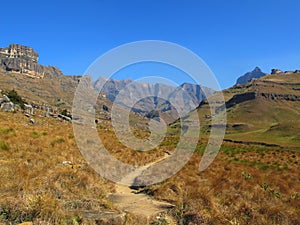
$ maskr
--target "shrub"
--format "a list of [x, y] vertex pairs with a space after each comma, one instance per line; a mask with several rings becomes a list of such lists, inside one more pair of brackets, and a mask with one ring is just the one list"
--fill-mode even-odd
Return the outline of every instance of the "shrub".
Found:
[[34, 138], [38, 138], [40, 136], [38, 132], [34, 131], [33, 133], [32, 131], [32, 135]]
[[54, 147], [56, 143], [57, 144], [63, 143], [66, 141], [62, 138], [57, 138], [59, 139], [56, 139], [52, 141], [50, 142], [52, 143], [50, 143], [52, 147]]
[[19, 96], [17, 92], [14, 89], [10, 91], [7, 94], [7, 96], [10, 100], [12, 102], [15, 104], [19, 105], [22, 109], [26, 109], [25, 108], [24, 104], [27, 103], [20, 97], [22, 96]]
[[2, 141], [0, 141], [0, 149], [3, 150], [8, 151], [9, 149], [8, 145]]

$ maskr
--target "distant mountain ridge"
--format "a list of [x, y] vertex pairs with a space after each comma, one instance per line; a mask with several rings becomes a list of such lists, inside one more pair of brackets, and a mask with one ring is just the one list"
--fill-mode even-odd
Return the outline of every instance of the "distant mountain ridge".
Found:
[[254, 71], [248, 72], [242, 76], [241, 76], [237, 79], [236, 84], [244, 84], [250, 81], [251, 79], [256, 78], [260, 78], [266, 75], [266, 73], [262, 72], [260, 68], [259, 67], [255, 67]]
[[184, 83], [177, 87], [160, 83], [152, 84], [148, 83], [136, 82], [130, 79], [121, 80], [109, 79], [101, 77], [94, 83], [94, 89], [99, 92], [109, 100], [123, 106], [132, 108], [132, 110], [146, 115], [150, 112], [156, 111], [159, 113], [169, 114], [171, 120], [175, 119], [175, 111], [188, 112], [195, 109], [199, 105], [201, 101], [214, 92], [212, 89], [202, 86], [194, 84]]

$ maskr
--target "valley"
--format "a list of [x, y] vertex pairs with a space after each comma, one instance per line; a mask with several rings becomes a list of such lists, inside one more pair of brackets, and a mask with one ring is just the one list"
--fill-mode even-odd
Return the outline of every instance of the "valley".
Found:
[[[82, 76], [66, 76], [44, 67], [33, 67], [44, 70], [36, 77], [28, 76], [27, 70], [0, 69], [1, 110], [0, 117], [0, 224], [91, 224], [134, 225], [147, 224], [151, 225], [246, 224], [300, 224], [300, 207], [299, 203], [300, 181], [299, 173], [300, 165], [300, 121], [300, 71], [284, 72], [275, 69], [271, 74], [263, 73], [257, 68], [247, 74], [234, 86], [222, 91], [226, 104], [216, 101], [210, 107], [209, 100], [215, 98], [219, 93], [204, 87], [185, 83], [178, 87], [140, 83], [127, 80], [119, 81], [110, 79], [98, 97], [96, 104], [91, 107], [95, 112], [95, 117], [89, 121], [89, 129], [82, 127], [81, 132], [85, 133], [91, 129], [95, 130], [97, 136], [109, 154], [119, 161], [134, 168], [116, 183], [102, 177], [86, 159], [84, 153], [78, 146], [81, 141], [91, 145], [91, 140], [76, 140], [73, 129], [75, 123], [80, 124], [82, 119], [72, 114], [73, 98]], [[160, 144], [149, 151], [135, 150], [123, 144], [116, 134], [111, 114], [114, 106], [119, 115], [129, 108], [130, 98], [116, 104], [112, 101], [127, 84], [131, 84], [138, 95], [156, 95], [163, 92], [165, 99], [149, 98], [137, 103], [128, 116], [130, 130], [138, 140], [148, 140], [151, 135], [150, 125], [165, 120], [166, 132]], [[190, 121], [194, 111], [200, 122], [200, 133], [195, 150], [185, 166], [173, 176], [158, 183], [144, 185], [149, 180], [143, 180], [143, 176], [153, 170], [155, 176], [160, 177], [172, 164], [167, 163], [173, 156], [176, 164], [176, 150], [181, 134], [187, 131], [171, 102], [174, 101], [189, 112], [183, 116], [186, 121]], [[199, 172], [199, 163], [202, 158], [213, 127], [223, 127], [223, 123], [213, 124], [213, 117], [222, 109], [226, 110], [226, 132], [220, 150], [212, 164], [205, 171]], [[93, 93], [102, 78], [95, 83], [90, 79], [85, 80], [86, 88]], [[117, 171], [105, 157], [97, 163], [107, 165], [109, 171]], [[14, 68], [24, 65], [13, 58]], [[166, 162], [167, 167], [158, 167], [161, 162]], [[191, 95], [187, 99], [182, 92], [187, 92]], [[120, 120], [121, 127], [128, 121]], [[128, 132], [122, 132], [123, 137], [128, 137]], [[4, 58], [5, 64], [11, 59]], [[210, 93], [205, 97], [204, 92]], [[97, 155], [96, 151], [90, 155]]]

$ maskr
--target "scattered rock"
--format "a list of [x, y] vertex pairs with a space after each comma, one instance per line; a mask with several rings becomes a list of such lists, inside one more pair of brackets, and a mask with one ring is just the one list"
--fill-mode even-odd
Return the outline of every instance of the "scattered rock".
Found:
[[28, 104], [24, 104], [25, 112], [32, 115], [34, 114], [34, 109], [32, 105]]
[[70, 161], [64, 161], [63, 160], [62, 165], [66, 166], [70, 165], [72, 165], [74, 164]]
[[20, 105], [15, 104], [14, 108], [16, 112], [17, 111], [22, 111], [22, 109]]
[[28, 121], [32, 124], [35, 124], [35, 120], [32, 118]]
[[58, 114], [58, 117], [63, 119], [64, 120], [69, 121], [67, 122], [72, 122], [72, 119], [70, 117], [60, 114]]
[[10, 102], [10, 99], [5, 95], [3, 95], [3, 102]]
[[10, 102], [6, 102], [6, 103], [1, 104], [1, 110], [3, 110], [9, 112], [14, 112], [14, 103]]
[[102, 107], [104, 111], [109, 111], [109, 108], [105, 105], [102, 106]]

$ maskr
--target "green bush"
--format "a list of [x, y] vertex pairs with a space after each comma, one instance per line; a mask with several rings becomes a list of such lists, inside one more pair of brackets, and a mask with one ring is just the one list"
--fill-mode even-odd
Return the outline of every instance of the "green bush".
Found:
[[19, 96], [17, 92], [14, 89], [10, 91], [7, 94], [7, 96], [10, 100], [12, 102], [15, 104], [19, 105], [22, 109], [25, 109], [24, 103], [25, 104], [27, 103], [20, 97], [22, 96]]
[[56, 144], [64, 143], [66, 141], [62, 138], [57, 138], [59, 139], [56, 139], [52, 141], [50, 142], [52, 143], [50, 143], [53, 148]]
[[39, 138], [39, 136], [40, 136], [38, 132], [34, 131], [33, 133], [32, 131], [32, 136], [35, 138]]
[[0, 149], [3, 150], [8, 151], [9, 149], [8, 145], [2, 141], [0, 141]]

